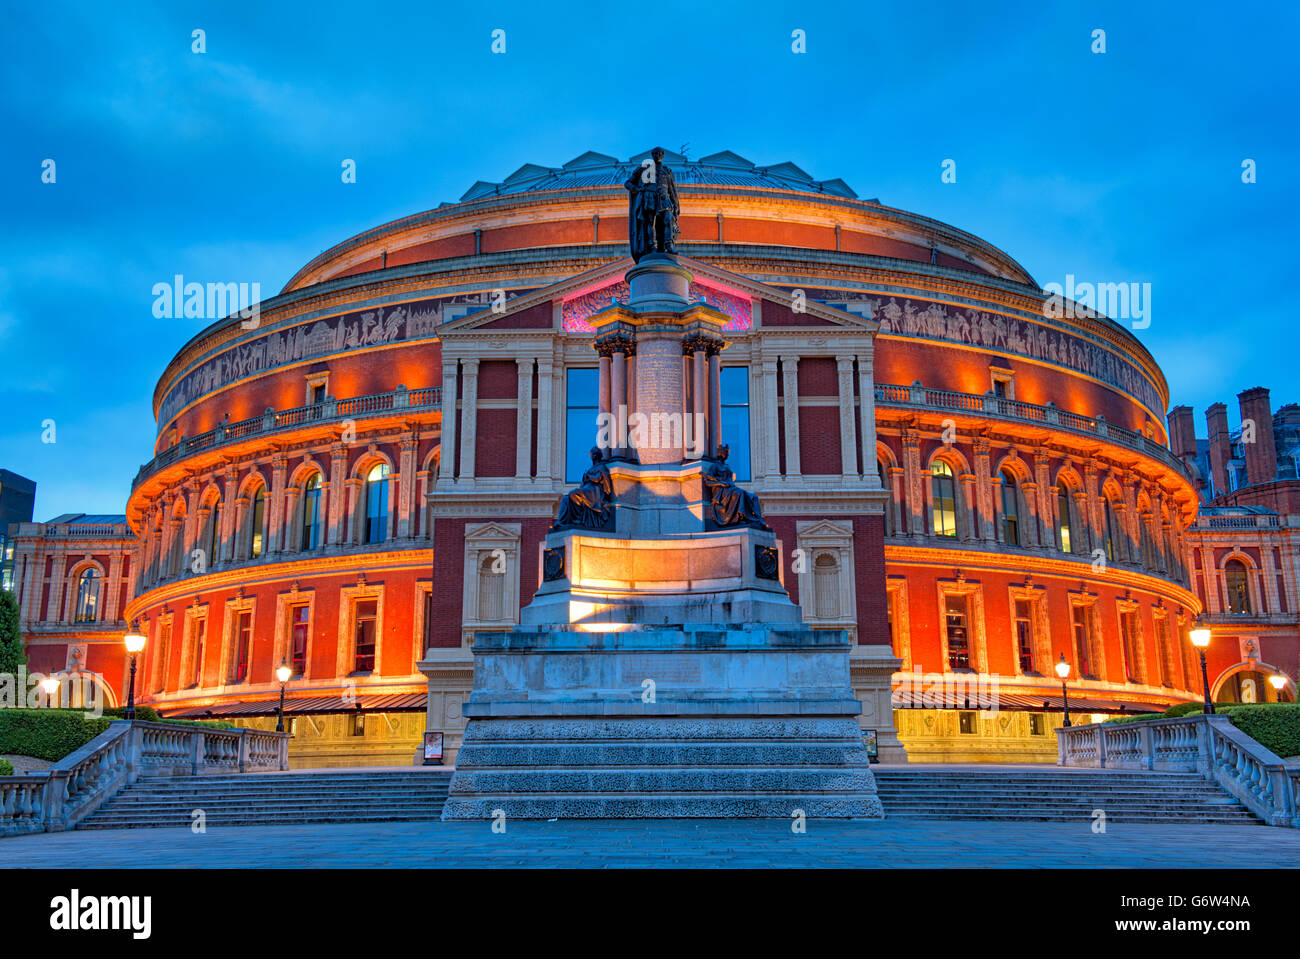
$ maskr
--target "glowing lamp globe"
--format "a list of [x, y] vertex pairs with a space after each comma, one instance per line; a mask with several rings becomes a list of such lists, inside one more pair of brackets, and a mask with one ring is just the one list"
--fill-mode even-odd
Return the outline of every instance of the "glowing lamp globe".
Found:
[[1200, 627], [1190, 630], [1189, 634], [1192, 644], [1198, 648], [1203, 649], [1209, 647], [1211, 636], [1211, 632], [1209, 628]]
[[291, 669], [283, 661], [282, 664], [277, 668], [276, 673], [279, 682], [283, 684], [288, 682], [292, 674]]
[[1070, 664], [1066, 661], [1063, 654], [1054, 668], [1059, 678], [1065, 680], [1069, 675], [1071, 668]]
[[1281, 692], [1286, 684], [1286, 677], [1279, 674], [1269, 676], [1269, 681], [1275, 691]]
[[129, 654], [135, 655], [139, 653], [144, 649], [146, 642], [146, 637], [140, 632], [138, 628], [133, 626], [124, 636], [124, 645]]

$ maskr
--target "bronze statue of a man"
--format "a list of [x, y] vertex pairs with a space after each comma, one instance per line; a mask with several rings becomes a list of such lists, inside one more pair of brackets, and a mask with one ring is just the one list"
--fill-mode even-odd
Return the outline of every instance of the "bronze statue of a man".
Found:
[[673, 254], [680, 208], [673, 172], [662, 161], [666, 151], [657, 146], [650, 152], [653, 162], [638, 166], [624, 184], [629, 193], [629, 240], [632, 258], [637, 262], [647, 253], [656, 251]]

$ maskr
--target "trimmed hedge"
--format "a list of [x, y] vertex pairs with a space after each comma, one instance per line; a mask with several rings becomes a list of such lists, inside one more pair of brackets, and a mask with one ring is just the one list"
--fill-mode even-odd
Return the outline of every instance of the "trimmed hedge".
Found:
[[82, 710], [44, 709], [0, 709], [0, 753], [29, 756], [55, 763], [78, 749], [109, 728], [109, 718], [87, 718]]
[[1225, 708], [1215, 707], [1227, 715], [1235, 726], [1280, 757], [1285, 758], [1300, 756], [1300, 704], [1292, 703], [1276, 704], [1234, 704]]
[[11, 762], [6, 759], [0, 758], [0, 776], [7, 776], [14, 775], [14, 768]]

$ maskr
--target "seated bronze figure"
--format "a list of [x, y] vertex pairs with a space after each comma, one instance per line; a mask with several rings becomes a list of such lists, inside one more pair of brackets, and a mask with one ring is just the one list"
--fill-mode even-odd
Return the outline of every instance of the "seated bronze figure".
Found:
[[702, 478], [705, 493], [709, 504], [707, 517], [715, 527], [750, 526], [764, 530], [770, 529], [764, 521], [757, 496], [735, 485], [734, 474], [726, 462], [730, 449], [726, 444], [719, 446], [716, 458], [706, 458]]
[[594, 446], [591, 451], [592, 466], [584, 473], [579, 485], [562, 498], [557, 520], [551, 529], [576, 528], [611, 532], [614, 528], [613, 487], [607, 464], [601, 461], [601, 449]]

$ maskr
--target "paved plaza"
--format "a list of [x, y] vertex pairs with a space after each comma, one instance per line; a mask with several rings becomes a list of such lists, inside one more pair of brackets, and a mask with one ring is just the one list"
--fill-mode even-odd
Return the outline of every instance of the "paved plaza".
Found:
[[214, 828], [201, 835], [184, 828], [109, 830], [29, 835], [0, 839], [0, 868], [30, 867], [61, 868], [210, 867], [294, 868], [301, 867], [755, 868], [1008, 867], [1186, 868], [1300, 866], [1300, 830], [1259, 826], [1136, 825], [1110, 824], [1105, 834], [1093, 834], [1090, 819], [1077, 824], [884, 820], [871, 822], [808, 821], [806, 834], [793, 834], [789, 823], [771, 820], [510, 822], [504, 834], [492, 832], [491, 824], [426, 822]]

